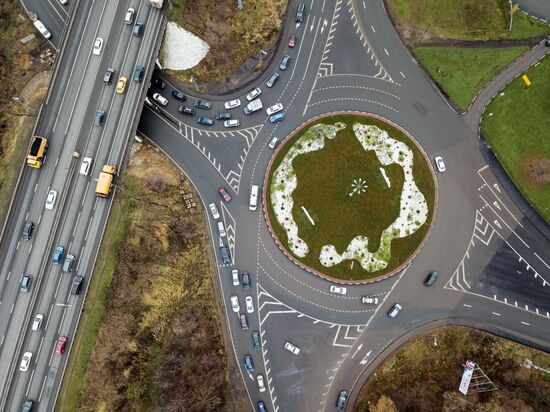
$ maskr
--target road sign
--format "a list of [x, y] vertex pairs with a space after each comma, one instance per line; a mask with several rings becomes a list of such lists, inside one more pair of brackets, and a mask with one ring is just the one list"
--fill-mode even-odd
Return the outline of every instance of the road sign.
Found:
[[459, 391], [465, 395], [467, 394], [470, 382], [472, 377], [473, 371], [475, 368], [475, 363], [470, 360], [469, 359], [466, 363], [464, 371], [461, 382], [460, 381]]

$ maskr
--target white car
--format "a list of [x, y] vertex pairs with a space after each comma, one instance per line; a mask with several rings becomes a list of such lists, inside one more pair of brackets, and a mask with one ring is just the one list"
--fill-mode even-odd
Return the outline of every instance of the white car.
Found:
[[57, 192], [54, 190], [50, 190], [47, 196], [45, 207], [45, 208], [49, 210], [53, 210], [55, 203], [57, 195]]
[[240, 121], [237, 119], [230, 119], [232, 120], [228, 120], [224, 121], [224, 127], [228, 128], [232, 127], [236, 127], [240, 126]]
[[362, 298], [361, 296], [361, 303], [368, 304], [378, 304], [378, 298], [376, 297], [363, 296]]
[[280, 103], [278, 103], [274, 105], [267, 108], [266, 111], [267, 115], [270, 116], [283, 110], [283, 105]]
[[235, 99], [230, 101], [224, 103], [224, 105], [225, 109], [227, 110], [238, 107], [242, 104], [241, 103], [240, 99]]
[[446, 168], [445, 164], [442, 157], [440, 156], [438, 156], [434, 158], [438, 171], [442, 173], [445, 172]]
[[127, 24], [132, 24], [133, 22], [134, 17], [135, 13], [135, 9], [133, 8], [129, 8], [126, 13], [124, 21]]
[[239, 281], [239, 272], [237, 269], [233, 269], [231, 273], [232, 275], [232, 282], [233, 286], [239, 286], [240, 282]]
[[261, 89], [257, 88], [255, 88], [247, 94], [246, 98], [249, 102], [253, 100], [261, 94]]
[[215, 219], [219, 219], [220, 217], [220, 215], [216, 206], [214, 203], [210, 203], [208, 206], [212, 215], [213, 218]]
[[96, 55], [100, 55], [102, 50], [103, 44], [103, 39], [99, 37], [95, 40], [93, 48], [93, 54]]
[[346, 287], [331, 285], [330, 288], [330, 292], [332, 293], [344, 295], [347, 293], [347, 289]]
[[32, 327], [32, 331], [38, 331], [40, 328], [45, 315], [42, 314], [37, 314], [33, 322]]
[[25, 352], [22, 358], [20, 365], [20, 371], [22, 371], [24, 372], [28, 370], [31, 362], [32, 356], [33, 354], [30, 352]]
[[388, 317], [393, 318], [395, 318], [398, 314], [401, 311], [402, 307], [399, 303], [397, 303], [393, 305], [387, 313]]
[[260, 392], [265, 392], [265, 389], [264, 378], [262, 374], [258, 374], [257, 377], [257, 383], [259, 391]]
[[86, 158], [83, 158], [80, 170], [80, 174], [83, 175], [88, 175], [90, 174], [93, 162], [93, 159], [89, 157], [84, 157]]
[[245, 297], [246, 309], [248, 313], [253, 313], [254, 311], [254, 309], [253, 300], [251, 296], [247, 296]]
[[284, 348], [287, 350], [296, 355], [298, 355], [300, 351], [300, 349], [291, 343], [287, 341], [286, 343], [285, 341]]
[[279, 139], [277, 137], [273, 137], [269, 143], [268, 146], [270, 149], [275, 149], [279, 142]]
[[158, 93], [154, 93], [153, 95], [153, 99], [157, 102], [163, 106], [166, 106], [168, 103], [168, 99], [167, 99], [163, 96]]
[[230, 299], [231, 303], [232, 309], [235, 313], [238, 313], [240, 311], [240, 307], [238, 297], [237, 295], [232, 295]]

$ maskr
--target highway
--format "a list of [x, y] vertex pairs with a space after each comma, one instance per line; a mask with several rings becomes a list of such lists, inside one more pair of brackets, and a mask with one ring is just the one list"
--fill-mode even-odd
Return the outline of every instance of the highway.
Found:
[[[24, 167], [0, 245], [0, 367], [7, 372], [0, 375], [0, 410], [17, 410], [26, 397], [38, 401], [38, 410], [52, 410], [84, 298], [68, 294], [73, 275], [82, 274], [88, 284], [111, 203], [93, 194], [98, 171], [107, 162], [122, 168], [135, 127], [174, 160], [195, 185], [205, 206], [215, 201], [225, 224], [232, 263], [223, 265], [218, 252], [220, 240], [215, 219], [208, 217], [231, 342], [251, 403], [265, 402], [269, 411], [333, 411], [339, 390], [351, 392], [348, 410], [365, 379], [390, 352], [409, 339], [444, 324], [469, 325], [550, 351], [550, 240], [528, 218], [505, 189], [481, 149], [477, 128], [486, 103], [507, 81], [548, 51], [540, 45], [492, 82], [465, 116], [455, 113], [398, 38], [381, 1], [308, 1], [304, 23], [294, 23], [294, 11], [299, 1], [291, 0], [280, 45], [269, 67], [252, 85], [227, 96], [198, 96], [186, 89], [188, 106], [194, 98], [206, 98], [214, 104], [212, 110], [197, 109], [197, 114], [212, 117], [223, 109], [224, 101], [239, 97], [244, 105], [246, 92], [260, 86], [264, 108], [281, 101], [286, 119], [274, 125], [268, 122], [264, 111], [245, 116], [240, 108], [231, 110], [242, 125], [228, 130], [217, 120], [212, 128], [197, 125], [195, 118], [177, 113], [178, 102], [169, 95], [176, 86], [166, 75], [167, 89], [146, 88], [165, 20], [145, 2], [70, 2], [71, 16], [55, 73], [36, 131], [50, 140], [48, 161], [40, 171]], [[248, 211], [248, 195], [251, 184], [264, 185], [265, 171], [274, 152], [267, 146], [273, 136], [283, 138], [309, 119], [334, 111], [354, 111], [377, 114], [410, 132], [430, 157], [443, 155], [448, 171], [437, 175], [438, 199], [433, 228], [424, 247], [409, 266], [391, 278], [373, 284], [348, 286], [347, 296], [330, 294], [330, 283], [298, 267], [283, 254], [267, 229], [263, 208]], [[254, 313], [248, 314], [249, 331], [241, 331], [238, 316], [230, 309], [229, 296], [237, 294], [243, 309], [245, 295], [254, 296]], [[130, 3], [136, 8], [139, 19], [147, 23], [144, 38], [133, 38], [121, 19]], [[56, 245], [78, 256], [73, 274], [65, 274], [50, 261]], [[104, 86], [101, 79], [108, 66], [130, 77], [126, 93], [121, 96], [114, 93], [114, 85]], [[251, 273], [252, 291], [233, 286], [229, 275], [234, 268]], [[74, 150], [95, 160], [92, 176], [78, 175], [80, 162], [71, 156]], [[44, 8], [37, 12], [44, 21], [60, 6], [25, 0], [26, 8]], [[35, 233], [28, 243], [20, 239], [21, 228], [28, 219], [36, 223]], [[148, 68], [144, 82], [137, 85], [130, 80], [137, 62]], [[55, 341], [60, 335], [69, 337], [68, 351], [62, 356], [54, 354]], [[22, 274], [33, 274], [31, 294], [18, 293]], [[106, 41], [101, 57], [91, 55], [92, 42], [100, 33]], [[29, 372], [18, 371], [21, 355], [28, 350], [34, 353]], [[46, 327], [35, 333], [29, 327], [36, 313], [45, 313]], [[43, 209], [48, 189], [59, 191], [54, 211]], [[441, 274], [432, 288], [426, 288], [421, 281], [433, 269]], [[92, 124], [97, 109], [107, 110], [106, 124], [99, 128]], [[243, 356], [252, 355], [256, 371], [249, 376], [243, 367]], [[404, 307], [398, 318], [390, 319], [385, 314], [396, 301]], [[156, 106], [151, 97], [157, 91], [169, 99], [168, 106]], [[359, 303], [362, 295], [378, 296], [380, 304], [371, 306]], [[262, 337], [262, 350], [253, 349], [251, 334], [256, 329]], [[234, 198], [230, 203], [221, 202], [218, 187], [224, 186]], [[297, 356], [282, 347], [287, 339], [302, 350]], [[264, 85], [275, 70], [281, 77], [271, 90]], [[287, 71], [277, 70], [284, 54], [292, 56]], [[258, 374], [264, 375], [267, 390], [260, 393], [255, 380]], [[289, 34], [297, 33], [296, 48], [286, 46]], [[64, 32], [60, 25], [52, 40]], [[149, 97], [141, 112], [146, 91]]]
[[[98, 174], [104, 164], [112, 164], [123, 170], [124, 159], [133, 136], [158, 49], [165, 22], [163, 15], [150, 7], [148, 2], [131, 0], [122, 2], [80, 2], [72, 16], [48, 94], [43, 104], [35, 134], [47, 137], [49, 144], [46, 163], [40, 170], [23, 166], [7, 222], [2, 233], [0, 269], [0, 368], [5, 372], [0, 375], [0, 410], [19, 410], [26, 399], [34, 400], [36, 410], [53, 411], [65, 365], [69, 353], [111, 204], [110, 200], [98, 198], [94, 192]], [[58, 244], [65, 248], [65, 254], [75, 254], [76, 260], [72, 273], [62, 273], [60, 265], [52, 264], [53, 251]], [[147, 29], [143, 37], [132, 36], [132, 25], [123, 24], [124, 15], [131, 4], [136, 10], [136, 19], [145, 23]], [[90, 176], [79, 175], [82, 157], [92, 157], [94, 162]], [[81, 295], [70, 294], [73, 277], [77, 274], [85, 278]], [[34, 221], [35, 228], [29, 241], [21, 240], [21, 230], [27, 221]], [[54, 354], [56, 342], [61, 335], [69, 339], [64, 355]], [[19, 366], [24, 351], [33, 353], [29, 370], [20, 372]], [[53, 211], [45, 209], [46, 196], [50, 189], [58, 191]], [[20, 283], [24, 273], [33, 276], [29, 293], [20, 293]], [[120, 74], [129, 78], [124, 94], [115, 94], [115, 86]], [[147, 69], [143, 81], [135, 83], [132, 79], [136, 65], [143, 65]], [[104, 85], [102, 77], [109, 66], [117, 69], [112, 84]], [[99, 56], [93, 54], [91, 49], [97, 36], [104, 38], [104, 46]], [[31, 323], [39, 312], [45, 317], [39, 331], [31, 331]], [[94, 125], [96, 110], [104, 110], [107, 116], [101, 126]], [[79, 153], [79, 158], [72, 156], [75, 151]]]

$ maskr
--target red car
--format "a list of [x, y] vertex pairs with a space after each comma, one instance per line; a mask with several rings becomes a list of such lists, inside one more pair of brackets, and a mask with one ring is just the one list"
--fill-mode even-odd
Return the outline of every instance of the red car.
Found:
[[229, 202], [233, 199], [232, 198], [228, 192], [227, 192], [225, 188], [221, 187], [220, 189], [219, 187], [219, 192], [225, 202]]
[[288, 45], [291, 48], [295, 47], [297, 38], [296, 34], [291, 34], [289, 38]]
[[62, 336], [58, 338], [55, 349], [55, 353], [58, 355], [59, 355], [63, 354], [67, 343], [67, 337], [63, 336]]

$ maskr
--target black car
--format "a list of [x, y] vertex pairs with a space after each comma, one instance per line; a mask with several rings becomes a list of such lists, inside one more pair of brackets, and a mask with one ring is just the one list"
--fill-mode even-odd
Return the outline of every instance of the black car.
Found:
[[137, 66], [134, 72], [133, 80], [136, 82], [141, 82], [141, 81], [143, 78], [145, 71], [144, 67], [140, 66]]
[[112, 79], [114, 75], [115, 71], [116, 70], [112, 68], [108, 68], [105, 73], [104, 75], [104, 79], [103, 80], [105, 84], [110, 84], [112, 83]]
[[347, 402], [348, 395], [346, 391], [345, 390], [341, 390], [337, 399], [336, 404], [336, 408], [339, 410], [344, 410], [345, 406]]
[[211, 109], [212, 106], [211, 103], [205, 100], [195, 100], [194, 105], [194, 107], [203, 109], [207, 109], [207, 110]]
[[25, 241], [29, 240], [31, 237], [34, 227], [34, 223], [32, 222], [27, 222], [24, 226], [24, 227], [22, 231], [22, 236]]
[[230, 252], [228, 247], [226, 246], [221, 246], [220, 248], [220, 252], [223, 264], [229, 264], [231, 263]]
[[290, 55], [285, 55], [281, 61], [280, 66], [279, 65], [280, 70], [286, 70], [288, 67], [289, 63], [291, 59]]
[[253, 346], [255, 350], [259, 350], [261, 347], [261, 343], [260, 336], [258, 331], [253, 331], [252, 334], [252, 340]]
[[95, 121], [96, 126], [100, 126], [103, 124], [105, 115], [105, 111], [101, 110], [99, 110], [96, 112]]
[[166, 84], [160, 77], [156, 77], [153, 79], [153, 83], [157, 88], [164, 89], [166, 88]]
[[133, 29], [133, 35], [136, 37], [142, 37], [144, 32], [144, 24], [141, 22], [137, 22], [139, 23], [136, 23]]
[[213, 120], [210, 118], [203, 116], [198, 116], [196, 120], [197, 122], [198, 123], [202, 125], [211, 126], [214, 124], [214, 120]]
[[424, 285], [428, 287], [432, 286], [433, 284], [436, 280], [438, 276], [438, 273], [434, 271], [430, 272], [424, 281]]
[[305, 14], [305, 5], [304, 3], [300, 3], [297, 8], [295, 19], [296, 22], [301, 22], [304, 20]]
[[179, 112], [186, 115], [193, 116], [195, 115], [195, 110], [191, 107], [189, 107], [184, 105], [180, 105], [178, 108], [178, 112]]
[[228, 112], [219, 112], [221, 113], [217, 113], [215, 117], [216, 120], [229, 120], [232, 118], [232, 114]]
[[71, 290], [72, 291], [70, 291], [72, 295], [79, 295], [81, 291], [82, 286], [84, 279], [82, 276], [75, 276], [72, 283]]
[[251, 289], [251, 285], [249, 273], [247, 272], [243, 272], [242, 277], [242, 281], [243, 289], [246, 291]]
[[177, 90], [173, 90], [171, 93], [172, 97], [173, 97], [178, 100], [182, 101], [182, 102], [186, 100], [186, 97], [181, 91]]
[[546, 40], [545, 45], [548, 47], [550, 47], [550, 38], [549, 36]]

